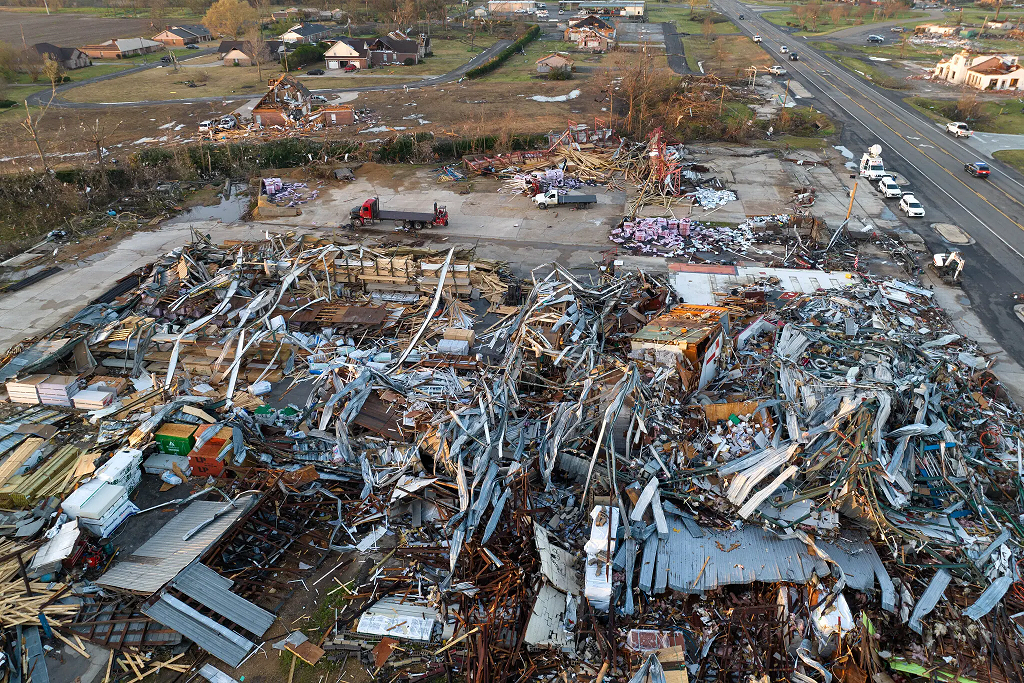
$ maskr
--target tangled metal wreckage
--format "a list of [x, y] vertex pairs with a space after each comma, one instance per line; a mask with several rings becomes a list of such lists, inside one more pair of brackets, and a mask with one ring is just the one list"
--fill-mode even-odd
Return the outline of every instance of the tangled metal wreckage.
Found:
[[5, 509], [0, 613], [11, 680], [41, 680], [58, 663], [43, 645], [71, 658], [91, 643], [110, 650], [105, 679], [138, 681], [152, 674], [223, 681], [260, 674], [248, 668], [291, 652], [290, 679], [413, 681], [818, 681], [1020, 681], [1024, 596], [1018, 564], [1022, 534], [1020, 413], [989, 370], [991, 360], [952, 329], [928, 291], [904, 282], [855, 278], [844, 288], [801, 295], [768, 278], [733, 289], [713, 306], [694, 306], [657, 276], [634, 270], [584, 277], [552, 264], [523, 279], [472, 254], [404, 249], [386, 253], [289, 236], [216, 246], [197, 234], [193, 241], [119, 283], [58, 330], [10, 352], [1, 371], [14, 402], [4, 414], [0, 491]]

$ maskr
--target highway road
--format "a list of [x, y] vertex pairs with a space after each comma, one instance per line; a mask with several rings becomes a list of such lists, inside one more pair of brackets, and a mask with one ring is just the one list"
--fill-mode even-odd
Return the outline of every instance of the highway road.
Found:
[[[925, 218], [908, 218], [904, 221], [922, 237], [933, 253], [952, 249], [929, 225], [942, 221], [957, 225], [974, 239], [974, 244], [958, 247], [967, 261], [962, 285], [973, 309], [987, 329], [1015, 361], [1024, 364], [1024, 325], [1012, 312], [1012, 292], [1024, 290], [1024, 177], [997, 161], [988, 161], [992, 169], [991, 180], [976, 179], [963, 171], [964, 164], [981, 159], [979, 153], [960, 140], [945, 133], [945, 129], [902, 102], [899, 94], [871, 85], [808, 46], [806, 39], [788, 34], [736, 0], [714, 0], [720, 11], [729, 16], [746, 35], [761, 34], [764, 46], [814, 97], [814, 102], [800, 101], [828, 114], [842, 123], [841, 143], [859, 157], [871, 144], [881, 144], [886, 169], [894, 170], [909, 180], [910, 188], [926, 209]], [[782, 43], [800, 54], [798, 63], [777, 52]], [[862, 179], [857, 191], [877, 191]], [[887, 200], [894, 213], [900, 214], [894, 200]]]

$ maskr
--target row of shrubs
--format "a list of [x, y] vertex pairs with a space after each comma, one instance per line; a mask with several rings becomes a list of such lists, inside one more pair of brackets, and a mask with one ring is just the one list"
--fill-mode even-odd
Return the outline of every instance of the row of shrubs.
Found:
[[509, 46], [484, 63], [467, 71], [466, 77], [471, 78], [476, 78], [487, 74], [495, 70], [511, 57], [519, 52], [530, 42], [536, 39], [540, 33], [540, 29], [539, 25], [534, 25]]

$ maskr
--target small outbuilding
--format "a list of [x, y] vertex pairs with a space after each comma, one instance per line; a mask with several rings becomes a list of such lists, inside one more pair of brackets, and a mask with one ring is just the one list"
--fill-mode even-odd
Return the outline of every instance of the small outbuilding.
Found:
[[241, 50], [236, 48], [225, 54], [223, 58], [223, 64], [226, 66], [252, 66], [252, 60], [250, 56]]
[[536, 61], [537, 74], [546, 74], [560, 70], [568, 72], [572, 70], [574, 61], [567, 56], [557, 53], [552, 53]]

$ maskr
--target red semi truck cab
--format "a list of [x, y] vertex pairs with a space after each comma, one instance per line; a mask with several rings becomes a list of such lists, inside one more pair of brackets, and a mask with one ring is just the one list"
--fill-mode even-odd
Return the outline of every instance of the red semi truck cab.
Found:
[[363, 204], [352, 208], [350, 215], [353, 224], [364, 225], [375, 221], [394, 220], [397, 225], [412, 229], [418, 229], [430, 226], [447, 226], [449, 222], [449, 216], [445, 206], [439, 206], [435, 201], [432, 212], [397, 211], [381, 210], [378, 197], [366, 200]]

